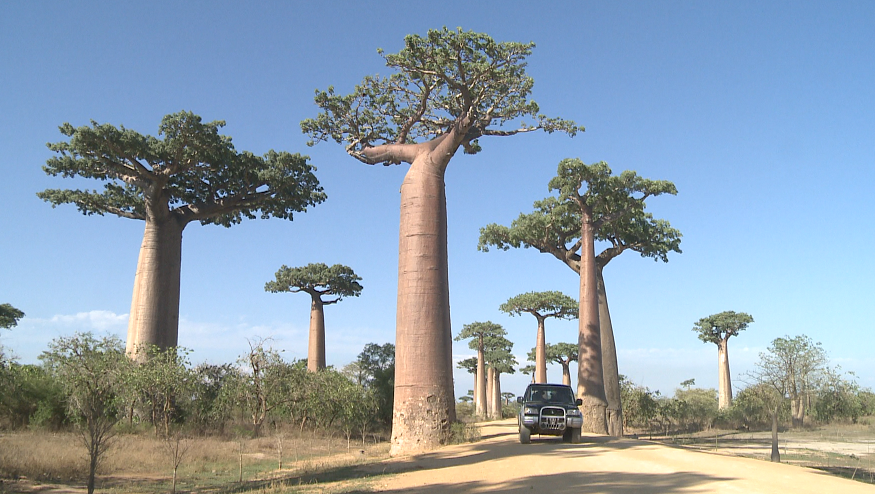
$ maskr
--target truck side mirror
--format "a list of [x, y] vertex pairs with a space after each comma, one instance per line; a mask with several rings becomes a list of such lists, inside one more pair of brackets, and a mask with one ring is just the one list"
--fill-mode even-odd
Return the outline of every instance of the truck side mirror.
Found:
[[575, 403], [577, 406], [581, 406], [582, 404], [582, 399], [579, 398], [575, 400]]
[[523, 398], [522, 396], [518, 396], [516, 399], [516, 400], [518, 404], [522, 404], [523, 402]]

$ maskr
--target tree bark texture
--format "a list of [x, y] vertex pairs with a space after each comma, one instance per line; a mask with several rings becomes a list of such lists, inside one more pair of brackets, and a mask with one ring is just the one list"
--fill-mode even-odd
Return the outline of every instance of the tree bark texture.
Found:
[[476, 414], [478, 399], [478, 376], [475, 369], [474, 378], [472, 393], [473, 393], [472, 397], [474, 408], [475, 414]]
[[623, 437], [623, 428], [622, 409], [617, 354], [612, 325], [601, 265], [597, 270], [597, 278], [599, 313], [599, 317], [602, 357], [602, 365], [607, 406], [606, 418], [609, 435], [616, 437]]
[[491, 365], [487, 365], [486, 370], [487, 379], [486, 392], [486, 418], [490, 419], [493, 418], [493, 399], [494, 377], [494, 369]]
[[771, 445], [771, 454], [770, 458], [772, 462], [780, 462], [780, 454], [778, 444], [778, 407], [777, 405], [771, 410], [772, 420], [772, 432], [771, 436], [772, 440]]
[[719, 401], [718, 405], [719, 409], [727, 409], [731, 406], [732, 394], [728, 353], [728, 337], [721, 339], [718, 343], [718, 369], [719, 389], [718, 393]]
[[325, 338], [324, 305], [319, 294], [311, 294], [311, 306], [309, 326], [308, 359], [308, 371], [315, 372], [326, 368]]
[[488, 381], [483, 348], [481, 340], [478, 350], [478, 361], [476, 378], [477, 380], [477, 385], [475, 388], [475, 411], [477, 419], [482, 420], [486, 418], [487, 412]]
[[502, 404], [500, 380], [500, 372], [494, 368], [492, 368], [493, 379], [492, 394], [492, 401], [491, 418], [495, 420], [502, 420]]
[[447, 437], [451, 423], [456, 420], [452, 370], [452, 337], [450, 324], [447, 255], [447, 222], [444, 174], [448, 156], [440, 166], [433, 163], [428, 154], [424, 154], [413, 161], [401, 187], [398, 300], [396, 322], [396, 368], [391, 455], [400, 455], [435, 449]]
[[541, 383], [547, 383], [546, 362], [546, 349], [545, 326], [545, 318], [536, 315], [538, 323], [535, 352], [536, 360], [535, 365], [536, 369], [534, 382]]
[[154, 345], [162, 349], [177, 346], [178, 337], [182, 234], [185, 225], [173, 216], [165, 219], [148, 219], [146, 223], [135, 276], [126, 347], [127, 354], [135, 359], [142, 360], [148, 347]]
[[564, 362], [560, 365], [562, 365], [563, 376], [562, 377], [562, 384], [570, 386], [571, 385], [570, 370], [570, 365], [568, 362]]
[[580, 294], [579, 326], [578, 397], [582, 399], [581, 411], [583, 415], [583, 429], [590, 433], [608, 434], [606, 418], [607, 403], [605, 393], [602, 363], [597, 280], [597, 269], [594, 250], [594, 237], [595, 229], [587, 215], [584, 215], [581, 231]]

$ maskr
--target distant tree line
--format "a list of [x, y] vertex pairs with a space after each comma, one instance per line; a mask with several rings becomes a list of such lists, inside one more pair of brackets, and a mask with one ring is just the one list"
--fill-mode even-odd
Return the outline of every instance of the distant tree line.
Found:
[[820, 424], [839, 422], [857, 423], [861, 418], [875, 415], [875, 392], [859, 385], [854, 374], [829, 365], [826, 353], [819, 344], [803, 336], [776, 338], [762, 354], [754, 369], [742, 379], [748, 385], [735, 394], [730, 407], [720, 408], [717, 390], [696, 388], [694, 379], [684, 381], [671, 397], [632, 382], [621, 375], [621, 390], [624, 407], [623, 428], [658, 434], [701, 431], [715, 427], [746, 430], [763, 429], [781, 424], [793, 427], [803, 427], [807, 417]]

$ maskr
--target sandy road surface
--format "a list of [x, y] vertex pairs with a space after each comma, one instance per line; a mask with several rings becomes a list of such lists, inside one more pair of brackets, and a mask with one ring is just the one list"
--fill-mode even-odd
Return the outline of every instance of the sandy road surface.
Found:
[[531, 445], [520, 445], [517, 439], [516, 424], [514, 419], [484, 424], [481, 430], [483, 438], [480, 442], [449, 447], [436, 452], [413, 457], [399, 458], [372, 466], [375, 472], [400, 472], [393, 476], [379, 480], [372, 488], [380, 492], [431, 493], [535, 492], [592, 494], [597, 493], [746, 493], [835, 494], [875, 493], [873, 486], [824, 474], [815, 470], [757, 460], [698, 452], [631, 439], [614, 440], [603, 437], [585, 437], [582, 444], [564, 444], [557, 438], [534, 439]]

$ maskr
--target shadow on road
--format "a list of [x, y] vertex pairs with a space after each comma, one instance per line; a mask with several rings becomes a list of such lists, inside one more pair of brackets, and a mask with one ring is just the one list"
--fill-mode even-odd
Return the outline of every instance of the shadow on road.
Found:
[[724, 479], [692, 472], [681, 472], [666, 474], [633, 473], [620, 475], [615, 472], [573, 472], [556, 475], [540, 475], [506, 481], [495, 480], [485, 481], [434, 483], [429, 485], [392, 490], [382, 490], [378, 492], [399, 492], [423, 494], [454, 492], [549, 492], [553, 494], [573, 493], [584, 494], [606, 493], [637, 494], [695, 492], [696, 486]]
[[[515, 422], [502, 421], [481, 424], [481, 442], [455, 446], [406, 458], [399, 458], [360, 469], [376, 474], [396, 474], [418, 471], [437, 471], [454, 467], [480, 465], [488, 472], [494, 471], [502, 460], [522, 462], [528, 464], [547, 459], [546, 466], [566, 462], [572, 466], [580, 459], [612, 451], [657, 447], [645, 442], [599, 436], [584, 436], [579, 444], [564, 443], [560, 437], [547, 436], [533, 437], [531, 444], [518, 444]], [[697, 485], [730, 479], [694, 472], [650, 473], [623, 473], [600, 471], [577, 471], [573, 469], [560, 474], [541, 472], [519, 478], [502, 478], [499, 472], [484, 475], [488, 480], [461, 482], [456, 479], [436, 482], [423, 486], [381, 490], [380, 492], [405, 492], [428, 493], [451, 492], [500, 492], [517, 491], [562, 493], [566, 492], [585, 493], [607, 492], [632, 493], [659, 493], [688, 492]]]

